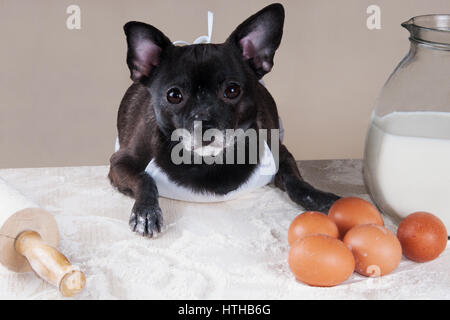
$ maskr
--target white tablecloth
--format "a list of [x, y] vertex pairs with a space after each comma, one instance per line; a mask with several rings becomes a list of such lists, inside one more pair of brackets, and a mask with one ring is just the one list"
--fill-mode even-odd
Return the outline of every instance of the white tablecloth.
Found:
[[[421, 264], [404, 259], [394, 273], [375, 279], [362, 277], [354, 273], [344, 284], [331, 288], [315, 288], [296, 281], [289, 269], [287, 261], [288, 250], [287, 235], [288, 226], [301, 209], [288, 199], [287, 195], [270, 185], [236, 200], [213, 204], [200, 204], [160, 199], [167, 230], [155, 239], [142, 238], [129, 231], [128, 218], [134, 201], [114, 190], [106, 179], [108, 166], [93, 167], [44, 168], [32, 169], [0, 169], [0, 176], [31, 199], [55, 215], [61, 234], [59, 247], [70, 260], [81, 267], [87, 278], [86, 289], [74, 299], [322, 299], [425, 299], [429, 298], [450, 299], [450, 251], [449, 247], [437, 260]], [[354, 195], [369, 199], [363, 186], [361, 174], [361, 161], [357, 160], [301, 161], [300, 166], [306, 179], [315, 185], [344, 196]], [[54, 288], [31, 274], [15, 274], [0, 266], [0, 299], [63, 299]], [[396, 227], [388, 217], [384, 217], [387, 227], [395, 232]]]

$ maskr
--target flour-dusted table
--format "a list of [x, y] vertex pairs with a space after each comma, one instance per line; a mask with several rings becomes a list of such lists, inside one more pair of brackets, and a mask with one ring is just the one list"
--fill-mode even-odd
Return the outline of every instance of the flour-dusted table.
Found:
[[[39, 168], [31, 169], [0, 169], [0, 177], [31, 199], [55, 215], [61, 234], [60, 248], [74, 264], [78, 264], [86, 274], [87, 282], [85, 290], [75, 298], [88, 299], [307, 299], [394, 299], [419, 298], [450, 299], [450, 247], [436, 261], [420, 264], [403, 259], [398, 269], [391, 274], [380, 278], [367, 278], [354, 274], [344, 283], [331, 289], [310, 287], [295, 280], [287, 264], [288, 247], [287, 232], [290, 221], [302, 211], [284, 193], [270, 185], [233, 201], [211, 204], [202, 204], [160, 199], [165, 221], [165, 231], [155, 239], [142, 238], [129, 231], [128, 218], [134, 200], [120, 194], [111, 187], [107, 178], [108, 166], [92, 167]], [[370, 200], [362, 182], [361, 160], [299, 161], [299, 166], [306, 180], [318, 187], [345, 196], [356, 196]], [[30, 274], [15, 274], [0, 266], [0, 298], [51, 299], [61, 298], [54, 288]], [[395, 232], [396, 226], [389, 217], [384, 216], [387, 227]]]

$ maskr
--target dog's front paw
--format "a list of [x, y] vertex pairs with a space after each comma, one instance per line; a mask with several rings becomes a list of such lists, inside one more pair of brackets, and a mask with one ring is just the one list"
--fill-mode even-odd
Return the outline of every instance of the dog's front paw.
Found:
[[148, 237], [152, 237], [161, 231], [163, 223], [162, 213], [161, 209], [158, 204], [151, 204], [139, 203], [137, 200], [133, 207], [129, 222], [129, 224], [133, 232], [135, 232], [142, 236]]
[[334, 194], [320, 191], [321, 190], [315, 190], [307, 194], [302, 205], [306, 210], [313, 211], [317, 211], [325, 213], [329, 213], [328, 212], [330, 208], [340, 197]]
[[289, 179], [286, 184], [286, 190], [290, 198], [295, 202], [301, 205], [305, 209], [309, 211], [319, 211], [327, 214], [329, 210], [333, 203], [341, 198], [334, 194], [318, 190], [313, 187], [307, 183], [301, 180], [295, 179]]

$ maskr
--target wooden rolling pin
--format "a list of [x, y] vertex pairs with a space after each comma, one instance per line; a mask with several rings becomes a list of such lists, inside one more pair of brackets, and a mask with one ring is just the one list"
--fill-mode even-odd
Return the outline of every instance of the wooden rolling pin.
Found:
[[71, 265], [67, 258], [56, 249], [59, 237], [56, 221], [50, 213], [40, 208], [17, 191], [9, 186], [5, 181], [0, 178], [0, 263], [12, 271], [20, 273], [34, 271], [39, 277], [56, 286], [62, 295], [68, 297], [78, 293], [85, 287], [85, 275], [76, 267]]

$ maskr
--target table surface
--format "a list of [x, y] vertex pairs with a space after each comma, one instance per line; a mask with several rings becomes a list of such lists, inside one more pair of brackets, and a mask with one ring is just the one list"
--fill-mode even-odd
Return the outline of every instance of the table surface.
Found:
[[[366, 278], [354, 273], [347, 281], [333, 288], [317, 288], [308, 286], [296, 280], [290, 272], [287, 262], [287, 230], [291, 221], [302, 210], [284, 193], [270, 185], [235, 200], [214, 204], [200, 204], [160, 198], [165, 221], [165, 231], [155, 239], [141, 238], [130, 231], [127, 223], [133, 200], [119, 193], [111, 187], [107, 179], [108, 166], [84, 167], [0, 169], [0, 177], [42, 207], [53, 213], [59, 226], [61, 238], [59, 247], [73, 263], [79, 265], [87, 277], [87, 286], [77, 299], [416, 299], [450, 299], [450, 251], [449, 247], [433, 262], [418, 264], [403, 258], [399, 267], [391, 274], [378, 278]], [[362, 178], [361, 160], [321, 160], [297, 162], [305, 179], [316, 187], [344, 196], [356, 196], [369, 200]], [[51, 299], [63, 298], [52, 287], [31, 274], [15, 274], [0, 266], [0, 298]], [[395, 233], [397, 227], [390, 217], [383, 216], [387, 228]]]

